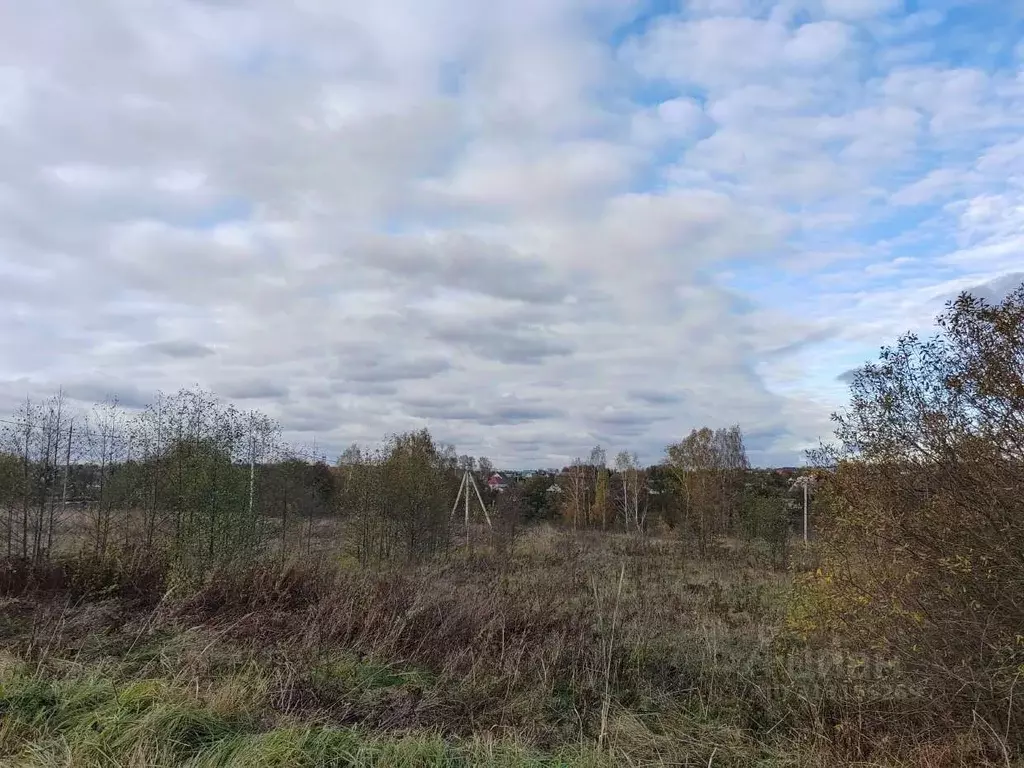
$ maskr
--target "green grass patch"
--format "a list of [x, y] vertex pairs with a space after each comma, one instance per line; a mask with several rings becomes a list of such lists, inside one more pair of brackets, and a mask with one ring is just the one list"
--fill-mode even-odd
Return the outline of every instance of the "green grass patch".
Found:
[[[224, 686], [203, 696], [195, 690], [159, 678], [120, 682], [99, 673], [45, 677], [27, 665], [12, 665], [5, 669], [0, 695], [0, 764], [25, 767], [64, 765], [86, 768], [112, 768], [126, 766], [186, 766], [192, 768], [283, 768], [405, 766], [443, 767], [504, 766], [579, 768], [614, 764], [599, 755], [576, 750], [564, 755], [543, 755], [511, 741], [477, 739], [451, 742], [434, 733], [380, 734], [357, 728], [339, 728], [322, 724], [266, 723], [252, 715], [243, 694], [234, 708], [225, 701]], [[355, 679], [371, 685], [400, 684], [403, 676], [356, 666]]]
[[432, 686], [436, 681], [436, 675], [426, 669], [396, 664], [381, 663], [348, 655], [344, 655], [314, 666], [310, 672], [310, 681], [315, 685], [326, 688], [351, 690], [355, 693], [404, 686], [422, 689]]

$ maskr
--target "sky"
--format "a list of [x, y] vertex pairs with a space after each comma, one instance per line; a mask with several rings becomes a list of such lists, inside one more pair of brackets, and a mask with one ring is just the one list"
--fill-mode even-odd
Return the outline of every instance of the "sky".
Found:
[[653, 461], [694, 427], [741, 424], [755, 465], [792, 465], [831, 433], [830, 414], [847, 402], [846, 375], [906, 331], [928, 332], [944, 302], [966, 288], [996, 296], [1024, 280], [1024, 2], [1020, 0], [536, 0], [91, 0], [0, 0], [0, 412], [60, 388], [83, 406], [112, 395], [131, 408], [183, 387], [198, 386], [279, 419], [288, 439], [334, 455], [351, 443], [374, 444], [388, 433], [428, 427], [437, 439], [506, 467], [558, 466], [598, 445]]

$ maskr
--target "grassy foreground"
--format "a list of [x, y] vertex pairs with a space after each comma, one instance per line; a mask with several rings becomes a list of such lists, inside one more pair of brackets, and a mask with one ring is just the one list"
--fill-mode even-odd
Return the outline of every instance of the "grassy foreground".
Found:
[[70, 563], [57, 573], [3, 572], [0, 611], [0, 765], [27, 766], [612, 766], [621, 765], [766, 766], [898, 765], [919, 766], [1006, 764], [977, 727], [942, 722], [928, 715], [895, 669], [805, 641], [792, 631], [792, 573], [769, 570], [754, 551], [727, 548], [708, 561], [690, 559], [678, 541], [546, 532], [533, 532], [512, 555], [457, 553], [444, 562], [403, 570], [362, 570], [338, 558], [319, 567], [254, 566], [189, 582], [170, 572], [124, 564]]
[[4, 669], [3, 724], [0, 728], [0, 751], [16, 766], [188, 766], [218, 768], [254, 766], [467, 766], [480, 765], [511, 766], [600, 765], [599, 756], [568, 752], [565, 757], [537, 755], [515, 744], [477, 740], [449, 743], [434, 733], [388, 736], [357, 728], [304, 723], [299, 718], [283, 718], [272, 727], [261, 721], [265, 680], [230, 678], [201, 694], [164, 679], [121, 680], [100, 670], [54, 678], [42, 678], [28, 665], [8, 664]]

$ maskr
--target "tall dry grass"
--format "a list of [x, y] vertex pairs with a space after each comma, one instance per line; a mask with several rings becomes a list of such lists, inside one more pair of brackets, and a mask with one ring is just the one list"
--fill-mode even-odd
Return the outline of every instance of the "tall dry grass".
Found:
[[[933, 757], [941, 752], [970, 766], [1003, 759], [970, 722], [952, 728], [928, 718], [920, 693], [903, 685], [896, 669], [803, 643], [786, 630], [791, 575], [763, 567], [762, 558], [740, 546], [720, 549], [714, 560], [694, 560], [679, 541], [596, 534], [582, 537], [544, 529], [530, 532], [513, 552], [481, 548], [417, 567], [366, 569], [346, 559], [283, 566], [275, 561], [216, 571], [199, 583], [177, 581], [173, 570], [153, 566], [149, 580], [131, 581], [131, 563], [113, 570], [110, 583], [135, 584], [136, 589], [83, 589], [76, 567], [93, 574], [96, 564], [66, 563], [58, 579], [6, 580], [0, 645], [46, 686], [68, 679], [106, 680], [114, 691], [147, 679], [172, 700], [186, 692], [201, 708], [237, 714], [246, 739], [268, 739], [279, 728], [338, 728], [372, 745], [412, 735], [450, 745], [444, 765], [459, 764], [461, 746], [496, 739], [529, 765], [530, 756], [563, 754], [620, 765], [956, 765]], [[59, 730], [59, 695], [38, 700], [46, 728], [6, 740], [9, 755], [37, 748], [47, 728]]]

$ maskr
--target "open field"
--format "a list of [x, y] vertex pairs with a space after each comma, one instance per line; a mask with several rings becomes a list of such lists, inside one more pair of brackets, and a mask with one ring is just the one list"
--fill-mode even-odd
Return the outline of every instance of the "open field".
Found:
[[1024, 768], [1024, 0], [133, 0], [0, 0], [0, 768], [655, 768]]
[[981, 725], [941, 723], [918, 715], [913, 693], [890, 666], [854, 659], [835, 648], [803, 641], [790, 627], [793, 572], [771, 570], [756, 550], [736, 544], [696, 561], [677, 540], [539, 529], [531, 530], [512, 554], [458, 549], [433, 564], [399, 569], [366, 569], [339, 555], [299, 566], [260, 564], [190, 582], [160, 567], [110, 563], [19, 570], [10, 563], [0, 578], [5, 597], [0, 622], [3, 688], [0, 692], [0, 763], [13, 766], [293, 766], [618, 765], [767, 766], [894, 765], [923, 766], [1007, 764]]

